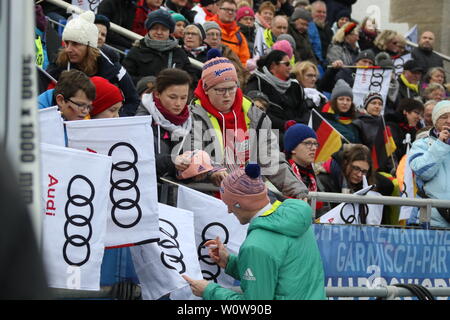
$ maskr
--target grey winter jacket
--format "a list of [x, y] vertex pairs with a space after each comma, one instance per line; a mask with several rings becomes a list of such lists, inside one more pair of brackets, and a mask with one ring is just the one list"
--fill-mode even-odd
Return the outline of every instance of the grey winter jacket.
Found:
[[[270, 120], [265, 113], [252, 104], [248, 111], [247, 115], [250, 121], [250, 138], [247, 147], [250, 152], [250, 162], [257, 162], [261, 167], [261, 174], [265, 177], [284, 195], [288, 197], [298, 198], [302, 198], [309, 192], [305, 186], [294, 174], [283, 153], [279, 151], [278, 138], [271, 129], [272, 125]], [[212, 116], [202, 107], [199, 100], [193, 100], [190, 105], [191, 113], [193, 120], [193, 125], [190, 135], [185, 140], [183, 147], [185, 151], [196, 149], [204, 150], [209, 153], [213, 161], [217, 164], [224, 165], [224, 161], [222, 145], [217, 136], [211, 120]], [[260, 128], [258, 138], [255, 132], [259, 124]]]

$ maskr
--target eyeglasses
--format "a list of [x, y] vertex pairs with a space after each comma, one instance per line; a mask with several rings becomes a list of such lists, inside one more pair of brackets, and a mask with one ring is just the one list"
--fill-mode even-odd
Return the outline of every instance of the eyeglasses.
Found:
[[64, 98], [65, 101], [69, 101], [70, 102], [78, 107], [80, 111], [85, 111], [89, 112], [92, 111], [93, 107], [92, 104], [87, 104], [75, 102], [76, 101], [71, 100], [71, 98]]
[[192, 37], [197, 36], [201, 36], [197, 33], [193, 32], [184, 32], [184, 35], [187, 36], [194, 36]]
[[218, 31], [217, 33], [213, 32], [211, 33], [206, 33], [206, 37], [211, 38], [218, 38], [220, 37], [220, 33]]
[[277, 63], [280, 64], [287, 66], [286, 67], [290, 66], [290, 61], [281, 61]]
[[309, 149], [317, 148], [321, 145], [317, 142], [309, 141], [304, 141], [300, 143], [303, 144]]
[[233, 14], [237, 12], [237, 11], [236, 9], [226, 8], [219, 8], [224, 11], [225, 11], [230, 14]]
[[360, 173], [364, 175], [368, 175], [366, 174], [370, 171], [369, 170], [363, 169], [357, 166], [353, 165], [351, 165], [351, 169], [357, 173]]
[[216, 94], [221, 95], [225, 95], [227, 92], [231, 94], [235, 93], [238, 87], [236, 86], [232, 86], [234, 87], [222, 88], [213, 88]]

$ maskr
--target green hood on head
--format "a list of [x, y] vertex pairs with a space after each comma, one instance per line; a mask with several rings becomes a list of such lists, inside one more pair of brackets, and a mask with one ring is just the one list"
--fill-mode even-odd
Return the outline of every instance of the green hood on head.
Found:
[[248, 233], [255, 229], [265, 229], [294, 238], [302, 236], [308, 229], [312, 223], [312, 208], [304, 201], [296, 199], [287, 199], [272, 213], [266, 216], [261, 216], [252, 221], [248, 229]]

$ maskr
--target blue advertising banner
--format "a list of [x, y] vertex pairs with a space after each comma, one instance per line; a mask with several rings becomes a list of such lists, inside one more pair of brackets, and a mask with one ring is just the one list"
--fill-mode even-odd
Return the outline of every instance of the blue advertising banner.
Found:
[[323, 260], [327, 287], [365, 287], [372, 288], [400, 283], [412, 283], [422, 285], [426, 287], [450, 287], [450, 231], [438, 230], [405, 229], [368, 226], [314, 224], [316, 237]]

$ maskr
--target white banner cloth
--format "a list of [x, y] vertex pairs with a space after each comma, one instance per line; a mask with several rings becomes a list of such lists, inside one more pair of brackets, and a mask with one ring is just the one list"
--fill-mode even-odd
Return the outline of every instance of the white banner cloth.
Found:
[[225, 287], [230, 287], [235, 285], [235, 280], [230, 276], [224, 273], [224, 271], [211, 260], [208, 254], [208, 249], [202, 247], [207, 240], [214, 239], [219, 236], [221, 241], [226, 244], [229, 252], [237, 255], [240, 247], [247, 235], [247, 225], [241, 225], [237, 219], [233, 214], [229, 214], [226, 206], [221, 200], [189, 188], [179, 185], [178, 190], [177, 207], [194, 212], [194, 221], [197, 250], [204, 279], [213, 281]]
[[363, 108], [364, 99], [369, 92], [374, 92], [378, 93], [382, 95], [385, 106], [389, 88], [391, 78], [392, 70], [388, 69], [358, 69], [356, 73], [355, 79], [352, 92], [354, 96], [353, 101], [357, 108]]
[[43, 222], [43, 254], [47, 272], [49, 287], [72, 289], [93, 290], [100, 290], [100, 273], [104, 250], [104, 240], [106, 228], [108, 191], [104, 186], [109, 183], [109, 179], [112, 162], [110, 157], [48, 144], [41, 144], [41, 155], [42, 173], [41, 177], [42, 193], [41, 197]]
[[38, 110], [40, 133], [40, 142], [50, 144], [56, 145], [64, 147], [65, 145], [65, 136], [64, 129], [63, 120], [57, 106], [47, 108]]
[[[319, 223], [346, 224], [362, 224], [360, 215], [359, 204], [355, 203], [342, 203], [337, 206], [326, 213], [319, 218]], [[367, 210], [366, 223], [364, 224], [371, 225], [379, 225], [381, 222], [383, 211], [383, 205], [367, 204]], [[368, 186], [354, 193], [356, 195], [369, 195], [373, 196], [380, 195], [378, 192], [370, 191], [373, 186]]]
[[73, 121], [65, 121], [69, 147], [112, 156], [113, 164], [111, 174], [110, 185], [106, 187], [109, 194], [107, 233], [105, 242], [107, 247], [112, 247], [125, 245], [140, 244], [156, 241], [159, 237], [157, 188], [152, 128], [151, 128], [151, 116], [130, 117]]
[[[187, 283], [180, 275], [185, 274], [194, 279], [201, 279], [202, 275], [198, 259], [195, 241], [194, 226], [194, 216], [193, 212], [173, 207], [159, 203], [160, 242], [132, 247], [130, 248], [132, 255], [134, 264], [142, 289], [143, 299], [157, 299], [171, 292], [171, 299], [180, 299], [187, 300], [196, 298], [192, 293]], [[187, 286], [189, 290], [176, 290], [182, 289]]]

